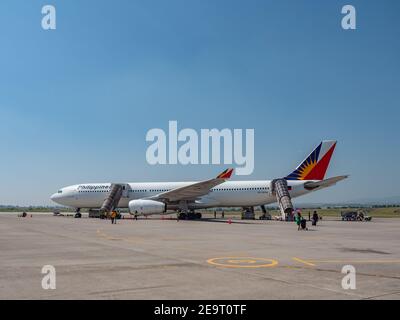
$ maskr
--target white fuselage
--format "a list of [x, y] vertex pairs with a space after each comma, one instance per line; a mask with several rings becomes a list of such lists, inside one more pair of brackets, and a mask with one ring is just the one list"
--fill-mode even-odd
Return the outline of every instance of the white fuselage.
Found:
[[[196, 209], [218, 207], [246, 207], [263, 205], [276, 202], [276, 197], [271, 191], [271, 181], [267, 180], [261, 180], [259, 181], [227, 181], [211, 189], [209, 193], [189, 204], [189, 209]], [[110, 189], [111, 183], [94, 183], [90, 184], [82, 184], [66, 187], [60, 190], [51, 197], [52, 200], [63, 205], [76, 208], [100, 208], [108, 194]], [[148, 183], [126, 183], [122, 184], [124, 187], [123, 194], [118, 206], [121, 208], [127, 208], [130, 201], [138, 199], [145, 199], [167, 191], [195, 183], [193, 182], [150, 182]], [[304, 188], [305, 181], [288, 181], [289, 190], [291, 197], [297, 197], [312, 192]], [[167, 210], [175, 210], [177, 205], [168, 205]]]

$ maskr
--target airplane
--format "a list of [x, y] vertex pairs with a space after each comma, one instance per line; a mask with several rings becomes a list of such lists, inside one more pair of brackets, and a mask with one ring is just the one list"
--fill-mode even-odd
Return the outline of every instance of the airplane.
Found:
[[348, 175], [339, 176], [325, 179], [325, 175], [337, 143], [333, 140], [326, 140], [321, 142], [295, 170], [285, 177], [271, 180], [243, 181], [227, 181], [232, 177], [233, 169], [227, 169], [215, 178], [203, 181], [187, 182], [154, 182], [132, 183], [85, 183], [64, 187], [51, 196], [51, 200], [62, 205], [75, 208], [77, 218], [81, 217], [80, 210], [84, 208], [101, 212], [109, 212], [118, 208], [128, 208], [130, 214], [136, 216], [159, 215], [177, 212], [179, 219], [200, 219], [202, 214], [194, 212], [199, 209], [231, 207], [240, 207], [246, 210], [251, 209], [254, 213], [254, 207], [260, 206], [265, 214], [265, 205], [274, 203], [278, 203], [283, 217], [294, 210], [291, 199], [325, 188], [335, 185], [339, 181], [346, 179]]

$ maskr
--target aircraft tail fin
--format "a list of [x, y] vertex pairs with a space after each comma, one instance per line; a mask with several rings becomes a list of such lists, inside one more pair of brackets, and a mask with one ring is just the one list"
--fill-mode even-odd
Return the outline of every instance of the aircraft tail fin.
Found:
[[325, 176], [327, 170], [333, 153], [335, 149], [337, 141], [333, 140], [327, 140], [321, 142], [301, 164], [290, 174], [284, 179], [289, 180], [323, 180]]

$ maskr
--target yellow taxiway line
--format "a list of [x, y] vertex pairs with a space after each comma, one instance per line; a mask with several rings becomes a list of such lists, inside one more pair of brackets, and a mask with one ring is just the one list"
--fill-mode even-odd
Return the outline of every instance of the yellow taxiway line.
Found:
[[293, 257], [292, 259], [303, 264], [310, 266], [316, 266], [316, 264], [310, 262], [303, 259], [297, 258], [298, 257]]
[[[219, 258], [214, 258], [207, 260], [207, 263], [220, 267], [229, 268], [264, 268], [273, 267], [278, 265], [278, 261], [273, 259], [260, 258], [246, 257], [221, 257]], [[264, 262], [269, 262], [267, 264]]]

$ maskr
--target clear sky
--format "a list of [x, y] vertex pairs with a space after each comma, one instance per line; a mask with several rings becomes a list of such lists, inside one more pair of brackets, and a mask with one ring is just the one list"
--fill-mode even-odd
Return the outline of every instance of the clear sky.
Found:
[[[0, 204], [52, 204], [48, 197], [60, 187], [83, 182], [159, 181], [200, 180], [215, 176], [224, 166], [190, 165], [150, 166], [146, 161], [146, 132], [153, 127], [167, 129], [169, 120], [177, 120], [179, 128], [255, 128], [255, 169], [253, 175], [236, 179], [268, 179], [286, 175], [323, 139], [335, 139], [339, 141], [328, 175], [351, 174], [351, 178], [334, 187], [307, 197], [301, 201], [327, 201], [334, 202], [400, 195], [398, 188], [400, 150], [399, 146], [400, 56], [400, 2], [396, 0], [329, 1], [301, 0], [270, 1], [264, 0], [144, 0], [140, 1], [58, 0], [6, 0], [0, 2], [0, 132], [2, 153], [0, 159]], [[55, 5], [57, 12], [57, 30], [45, 32], [41, 27], [41, 7], [46, 4]], [[341, 27], [341, 7], [346, 4], [353, 4], [357, 11], [357, 30], [344, 31]]]

